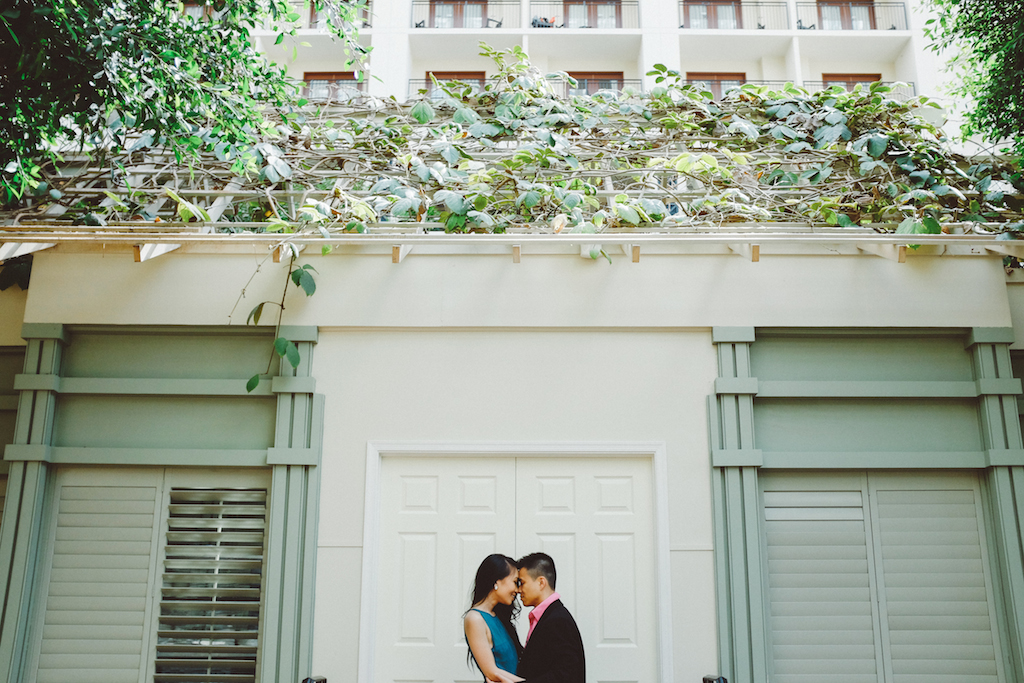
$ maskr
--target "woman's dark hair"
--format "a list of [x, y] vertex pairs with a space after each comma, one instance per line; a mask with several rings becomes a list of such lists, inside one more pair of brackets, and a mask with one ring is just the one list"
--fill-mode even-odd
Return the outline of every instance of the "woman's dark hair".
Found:
[[[470, 608], [484, 600], [493, 589], [496, 582], [506, 578], [509, 574], [517, 572], [516, 562], [513, 558], [500, 554], [493, 554], [486, 557], [479, 566], [475, 578], [470, 601]], [[524, 650], [514, 626], [514, 622], [520, 611], [518, 600], [513, 600], [512, 605], [496, 604], [493, 611], [510, 635], [516, 647], [517, 655], [521, 655]], [[467, 661], [475, 663], [470, 650], [467, 656]]]

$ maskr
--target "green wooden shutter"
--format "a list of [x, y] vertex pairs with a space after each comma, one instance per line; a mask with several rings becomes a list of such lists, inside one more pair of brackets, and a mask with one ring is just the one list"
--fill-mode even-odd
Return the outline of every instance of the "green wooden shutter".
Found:
[[800, 476], [788, 478], [775, 475], [765, 477], [764, 490], [765, 531], [767, 544], [771, 648], [774, 672], [772, 680], [781, 683], [828, 680], [849, 683], [875, 683], [879, 680], [875, 626], [869, 565], [870, 531], [866, 523], [862, 477], [848, 477], [843, 491], [841, 481], [832, 484], [840, 490], [820, 490], [821, 483]]
[[889, 478], [872, 477], [878, 525], [885, 613], [894, 683], [945, 682], [995, 683], [1000, 680], [997, 662], [998, 639], [993, 638], [992, 598], [982, 541], [977, 488], [972, 477], [963, 476], [933, 483], [934, 490], [923, 490]]
[[267, 497], [267, 489], [247, 490], [190, 488], [171, 488], [156, 658], [155, 683], [255, 681]]
[[825, 680], [847, 683], [996, 683], [1004, 680], [984, 537], [978, 484], [975, 474], [923, 472], [910, 475], [884, 472], [787, 475], [762, 471], [765, 535], [768, 559], [770, 630], [775, 683], [795, 683]]
[[75, 485], [65, 480], [59, 487], [56, 524], [54, 532], [36, 681], [40, 683], [138, 683], [141, 669], [145, 671], [147, 596], [150, 592], [151, 568], [155, 561], [154, 544], [154, 525], [158, 518], [158, 486], [115, 486]]
[[4, 475], [0, 475], [0, 524], [2, 524], [3, 511], [5, 502], [8, 479], [7, 474], [2, 474]]

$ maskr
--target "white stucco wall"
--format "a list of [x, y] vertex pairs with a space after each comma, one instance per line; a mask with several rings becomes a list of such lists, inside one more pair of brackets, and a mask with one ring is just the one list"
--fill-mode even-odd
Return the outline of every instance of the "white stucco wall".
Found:
[[[322, 479], [316, 622], [314, 633], [314, 671], [330, 680], [355, 680], [359, 605], [350, 595], [334, 606], [325, 596], [338, 596], [337, 579], [342, 575], [348, 591], [358, 592], [361, 560], [366, 443], [376, 441], [453, 442], [665, 442], [668, 456], [669, 515], [675, 638], [675, 680], [696, 680], [717, 667], [709, 458], [705, 399], [718, 372], [710, 329], [661, 331], [557, 330], [331, 330], [322, 330], [315, 354], [319, 392], [327, 396]], [[461, 595], [469, 587], [452, 584], [451, 589]]]
[[[734, 255], [644, 254], [639, 264], [613, 253], [614, 263], [588, 261], [567, 253], [525, 254], [518, 265], [502, 250], [491, 253], [414, 253], [395, 266], [387, 253], [302, 257], [317, 268], [317, 293], [309, 299], [291, 286], [284, 323], [321, 327], [313, 358], [318, 392], [326, 396], [313, 671], [332, 680], [354, 680], [357, 674], [367, 441], [402, 442], [664, 442], [668, 456], [669, 532], [674, 679], [690, 681], [717, 670], [709, 453], [705, 402], [717, 373], [712, 326], [1005, 327], [1011, 324], [1011, 308], [1024, 313], [1024, 286], [1008, 287], [999, 258], [913, 256], [903, 265], [872, 256], [765, 256], [756, 264]], [[0, 296], [0, 320], [16, 320], [23, 305], [25, 321], [73, 324], [212, 325], [233, 322], [241, 325], [256, 302], [279, 299], [286, 266], [267, 261], [252, 275], [265, 254], [171, 254], [137, 265], [128, 252], [68, 253], [37, 253], [28, 300]], [[21, 323], [4, 325], [1, 334], [16, 339]], [[1024, 327], [1024, 314], [1012, 320]]]
[[[291, 286], [285, 317], [286, 324], [358, 327], [617, 327], [806, 326], [1007, 326], [1011, 325], [1004, 273], [998, 258], [913, 256], [904, 265], [873, 256], [765, 256], [756, 264], [734, 255], [651, 254], [634, 264], [619, 253], [612, 264], [564, 254], [524, 254], [521, 264], [513, 264], [510, 254], [411, 254], [400, 264], [392, 264], [389, 252], [355, 256], [304, 256], [300, 261], [317, 267], [318, 294], [308, 299]], [[137, 265], [129, 254], [37, 253], [25, 316], [26, 321], [103, 324], [224, 324], [263, 255], [172, 254]], [[243, 325], [250, 309], [259, 301], [279, 299], [286, 265], [267, 262], [250, 284], [231, 321]]]

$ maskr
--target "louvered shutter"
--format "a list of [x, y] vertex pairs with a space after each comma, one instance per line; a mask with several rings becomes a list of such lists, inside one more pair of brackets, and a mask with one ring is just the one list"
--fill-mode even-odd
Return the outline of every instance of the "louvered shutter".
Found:
[[847, 683], [875, 683], [879, 680], [869, 561], [869, 532], [864, 513], [864, 494], [861, 477], [849, 477], [846, 490], [815, 490], [821, 484], [798, 476], [791, 479], [764, 476], [764, 517], [767, 546], [771, 645], [774, 668], [773, 680], [779, 683], [814, 682], [826, 680]]
[[167, 520], [165, 563], [161, 595], [155, 683], [188, 682], [250, 682], [255, 681], [267, 497], [266, 489], [240, 490], [235, 489], [171, 488]]
[[155, 532], [159, 500], [157, 476], [121, 477], [123, 484], [150, 479], [151, 485], [94, 485], [89, 478], [62, 477], [58, 488], [57, 509], [36, 678], [37, 683], [137, 683], [148, 662], [146, 613], [155, 556]]
[[873, 494], [876, 500], [887, 627], [894, 683], [955, 683], [995, 683], [1000, 680], [997, 664], [998, 639], [993, 637], [992, 600], [979, 524], [978, 493], [972, 477], [948, 478], [931, 490], [908, 488], [881, 480]]
[[825, 680], [846, 682], [925, 683], [995, 683], [1003, 680], [984, 536], [976, 475], [972, 474], [925, 472], [913, 475], [873, 472], [794, 475], [765, 472], [762, 476], [768, 569], [770, 627], [775, 683]]

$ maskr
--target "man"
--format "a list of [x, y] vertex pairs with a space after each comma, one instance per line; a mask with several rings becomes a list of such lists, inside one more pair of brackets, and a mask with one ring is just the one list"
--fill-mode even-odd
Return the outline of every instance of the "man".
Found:
[[525, 650], [520, 660], [517, 674], [525, 679], [527, 683], [585, 683], [585, 656], [581, 637], [575, 621], [555, 591], [556, 579], [555, 565], [551, 557], [543, 553], [533, 553], [519, 559], [519, 590], [524, 606], [534, 607], [529, 616], [529, 628]]

